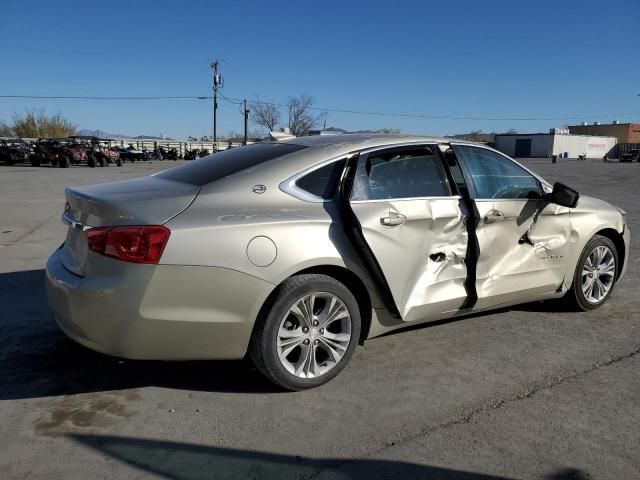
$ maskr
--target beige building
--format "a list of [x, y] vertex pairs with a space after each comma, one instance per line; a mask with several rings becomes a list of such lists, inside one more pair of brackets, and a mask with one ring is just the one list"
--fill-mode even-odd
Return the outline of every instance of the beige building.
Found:
[[597, 122], [591, 124], [573, 125], [568, 127], [571, 134], [579, 135], [600, 136], [616, 137], [618, 143], [640, 143], [640, 123], [622, 123], [614, 122], [610, 124], [601, 124]]
[[518, 158], [535, 157], [549, 157], [553, 155], [566, 158], [577, 158], [582, 155], [588, 158], [602, 158], [605, 154], [609, 154], [616, 145], [616, 137], [611, 137], [580, 135], [574, 135], [566, 133], [566, 129], [551, 129], [551, 133], [515, 134], [495, 134], [495, 148], [500, 151], [512, 157]]

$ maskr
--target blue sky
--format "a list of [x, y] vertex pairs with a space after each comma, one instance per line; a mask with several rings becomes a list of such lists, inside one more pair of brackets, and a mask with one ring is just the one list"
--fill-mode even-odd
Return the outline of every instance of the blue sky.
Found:
[[[226, 83], [222, 91], [227, 97], [270, 100], [281, 104], [290, 96], [306, 93], [314, 97], [316, 106], [339, 109], [467, 117], [548, 118], [577, 117], [569, 120], [455, 120], [357, 115], [329, 112], [326, 125], [352, 129], [396, 127], [404, 133], [448, 134], [479, 129], [488, 132], [515, 128], [521, 131], [545, 131], [550, 127], [582, 121], [640, 120], [640, 85], [640, 0], [580, 1], [408, 1], [324, 2], [128, 1], [92, 2], [3, 0], [0, 15], [0, 41], [4, 54], [0, 71], [0, 95], [91, 95], [102, 96], [211, 95], [211, 60], [218, 56]], [[124, 101], [39, 100], [0, 99], [0, 119], [9, 120], [14, 112], [44, 108], [47, 113], [61, 112], [81, 128], [100, 129], [114, 133], [168, 135], [178, 139], [211, 133], [211, 102], [202, 100]], [[220, 100], [218, 133], [242, 130], [242, 117], [237, 106]]]

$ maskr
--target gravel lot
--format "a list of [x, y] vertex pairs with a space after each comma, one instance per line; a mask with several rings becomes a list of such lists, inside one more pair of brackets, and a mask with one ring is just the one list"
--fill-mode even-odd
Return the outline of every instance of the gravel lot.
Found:
[[[173, 363], [124, 361], [94, 353], [72, 342], [59, 332], [44, 301], [43, 268], [47, 255], [63, 241], [65, 229], [59, 219], [64, 202], [63, 187], [146, 175], [181, 162], [159, 162], [98, 169], [0, 167], [0, 366], [0, 478], [167, 478], [185, 480], [200, 478], [283, 478], [548, 479], [640, 479], [640, 348], [639, 241], [632, 243], [628, 273], [604, 308], [587, 313], [558, 312], [553, 304], [531, 304], [469, 318], [440, 323], [371, 340], [357, 350], [349, 367], [337, 379], [318, 389], [299, 393], [277, 393], [245, 362], [201, 362]], [[558, 180], [626, 209], [632, 233], [640, 231], [640, 164], [564, 161], [554, 165], [543, 159], [524, 162], [551, 181]]]

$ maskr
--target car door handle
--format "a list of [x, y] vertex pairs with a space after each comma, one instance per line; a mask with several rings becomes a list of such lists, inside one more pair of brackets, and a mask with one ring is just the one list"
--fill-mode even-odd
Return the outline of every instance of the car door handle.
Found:
[[485, 223], [492, 223], [501, 221], [505, 219], [505, 214], [498, 210], [492, 209], [485, 215], [484, 220]]
[[403, 224], [407, 221], [406, 216], [399, 214], [395, 212], [389, 212], [390, 215], [381, 217], [380, 220], [381, 224], [387, 226], [395, 226]]

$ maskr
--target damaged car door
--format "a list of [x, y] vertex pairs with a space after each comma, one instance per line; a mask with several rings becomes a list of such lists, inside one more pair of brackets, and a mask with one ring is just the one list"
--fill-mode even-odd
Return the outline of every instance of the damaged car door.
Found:
[[399, 315], [405, 321], [424, 319], [446, 312], [457, 311], [466, 300], [465, 282], [467, 274], [464, 258], [467, 248], [467, 235], [462, 197], [453, 195], [436, 145], [410, 145], [360, 152], [349, 203], [359, 225], [359, 229], [376, 265], [385, 280]]
[[570, 209], [545, 200], [545, 192], [540, 180], [513, 160], [499, 153], [484, 147], [454, 144], [452, 147], [462, 167], [476, 211], [476, 235], [478, 247], [475, 284], [477, 299], [473, 309], [481, 309], [530, 298], [556, 291], [563, 283], [565, 272], [565, 261], [570, 235]]

